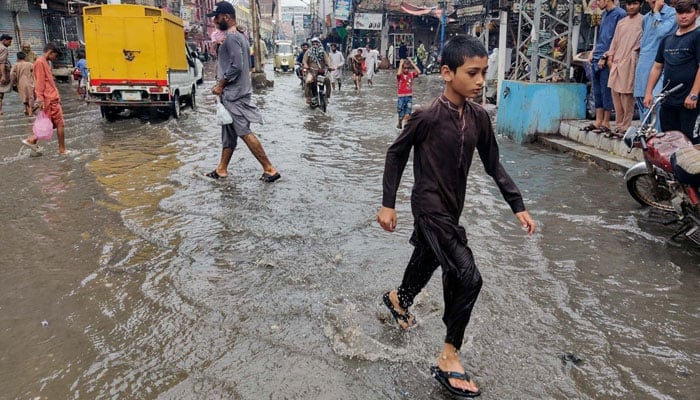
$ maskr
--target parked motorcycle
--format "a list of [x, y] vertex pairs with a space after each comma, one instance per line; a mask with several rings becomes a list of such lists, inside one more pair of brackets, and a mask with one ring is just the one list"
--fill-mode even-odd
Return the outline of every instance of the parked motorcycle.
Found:
[[424, 69], [423, 74], [424, 72], [427, 76], [428, 75], [432, 73], [439, 73], [440, 71], [440, 64], [438, 60], [438, 59], [434, 53], [430, 53], [427, 64]]
[[623, 139], [630, 151], [634, 148], [642, 148], [645, 161], [632, 166], [625, 174], [624, 178], [629, 192], [633, 198], [641, 204], [674, 213], [682, 224], [680, 228], [672, 237], [672, 242], [683, 235], [700, 247], [700, 152], [700, 148], [694, 147], [690, 140], [681, 131], [657, 132], [655, 128], [655, 122], [658, 108], [668, 95], [680, 89], [684, 85], [680, 84], [655, 96], [653, 103], [642, 119], [640, 127], [629, 127]]
[[319, 107], [325, 114], [327, 107], [327, 98], [326, 75], [325, 77], [326, 69], [318, 69], [316, 74], [314, 84], [310, 86], [312, 90], [311, 97], [311, 101], [310, 105], [312, 109]]

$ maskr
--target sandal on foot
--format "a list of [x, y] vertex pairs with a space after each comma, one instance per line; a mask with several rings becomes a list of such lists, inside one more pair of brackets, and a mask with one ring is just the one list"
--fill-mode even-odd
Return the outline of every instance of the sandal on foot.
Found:
[[21, 140], [22, 144], [28, 147], [32, 150], [34, 151], [38, 151], [38, 146], [37, 144], [33, 144], [26, 139]]
[[228, 176], [222, 176], [217, 173], [216, 170], [214, 170], [210, 172], [205, 174], [205, 176], [216, 180], [225, 178]]
[[597, 129], [599, 128], [592, 124], [590, 124], [580, 129], [582, 131], [589, 132]]
[[610, 129], [604, 126], [602, 126], [592, 131], [595, 133], [602, 134], [600, 133], [605, 134], [610, 133], [611, 131]]
[[457, 379], [467, 381], [471, 381], [470, 375], [466, 372], [463, 374], [455, 372], [449, 372], [443, 371], [437, 366], [432, 366], [430, 369], [432, 374], [438, 382], [452, 394], [459, 397], [473, 398], [478, 396], [482, 393], [478, 390], [475, 392], [453, 387], [449, 382], [449, 379]]
[[[390, 297], [390, 292], [386, 292], [383, 296], [382, 299], [385, 305], [389, 310], [395, 321], [399, 326], [402, 330], [407, 330], [416, 324], [416, 320], [414, 315], [410, 311], [406, 310], [405, 314], [401, 314], [396, 310], [391, 301]], [[399, 320], [403, 322], [407, 325], [407, 328], [403, 328], [399, 322]], [[413, 322], [411, 325], [411, 318]]]
[[263, 174], [260, 178], [263, 182], [270, 183], [274, 182], [282, 177], [281, 176], [278, 171], [277, 173], [276, 173], [272, 175], [267, 173], [263, 173]]

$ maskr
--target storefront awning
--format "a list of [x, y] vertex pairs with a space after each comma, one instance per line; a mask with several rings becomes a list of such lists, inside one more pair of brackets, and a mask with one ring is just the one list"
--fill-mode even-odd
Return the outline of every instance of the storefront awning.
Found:
[[441, 10], [434, 7], [423, 7], [415, 6], [409, 3], [405, 2], [401, 2], [401, 10], [407, 13], [412, 15], [421, 16], [425, 15], [432, 14], [437, 17], [440, 17]]

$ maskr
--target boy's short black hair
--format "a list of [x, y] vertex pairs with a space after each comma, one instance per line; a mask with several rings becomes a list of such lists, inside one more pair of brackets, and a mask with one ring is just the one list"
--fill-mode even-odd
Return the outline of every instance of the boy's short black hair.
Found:
[[456, 71], [459, 66], [463, 65], [466, 58], [481, 57], [487, 57], [488, 55], [487, 51], [483, 44], [476, 37], [468, 35], [457, 35], [446, 42], [444, 46], [442, 58], [442, 65], [447, 65], [450, 70]]
[[51, 51], [55, 53], [59, 56], [61, 56], [61, 52], [57, 44], [56, 44], [52, 42], [48, 42], [44, 47], [44, 52], [46, 52]]
[[20, 51], [16, 53], [16, 57], [18, 60], [22, 60], [26, 59], [26, 54], [24, 52]]
[[680, 0], [676, 3], [675, 8], [677, 13], [685, 13], [692, 12], [698, 10], [698, 5], [696, 0]]

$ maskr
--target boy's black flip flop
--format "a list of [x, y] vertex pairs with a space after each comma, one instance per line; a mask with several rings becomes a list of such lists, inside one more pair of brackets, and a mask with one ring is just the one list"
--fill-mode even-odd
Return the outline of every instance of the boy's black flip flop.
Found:
[[[400, 327], [399, 320], [403, 321], [408, 327], [403, 330], [407, 330], [416, 324], [416, 320], [414, 315], [409, 311], [407, 309], [405, 314], [400, 314], [394, 307], [390, 299], [389, 294], [391, 292], [387, 292], [383, 295], [382, 299], [385, 305], [389, 310], [395, 321]], [[413, 320], [413, 324], [410, 323], [411, 317]]]
[[437, 366], [430, 367], [431, 373], [440, 384], [444, 387], [452, 394], [459, 397], [471, 398], [479, 396], [482, 393], [479, 391], [474, 392], [460, 389], [454, 387], [449, 383], [449, 379], [458, 379], [468, 381], [472, 380], [468, 373], [461, 374], [456, 372], [447, 372], [443, 371]]
[[216, 170], [214, 170], [210, 172], [205, 174], [205, 176], [216, 180], [226, 178], [226, 176], [222, 176], [217, 173]]
[[278, 172], [273, 175], [267, 173], [263, 173], [263, 174], [260, 178], [263, 182], [270, 183], [274, 182], [282, 177], [281, 176]]
[[590, 124], [580, 129], [582, 131], [589, 132], [597, 129], [599, 128], [592, 124]]

